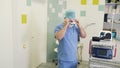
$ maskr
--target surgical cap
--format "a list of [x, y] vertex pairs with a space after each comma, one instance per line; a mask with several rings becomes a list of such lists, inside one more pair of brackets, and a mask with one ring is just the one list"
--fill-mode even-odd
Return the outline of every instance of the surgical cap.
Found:
[[65, 18], [74, 19], [76, 18], [75, 13], [75, 11], [71, 10], [67, 10], [65, 13]]

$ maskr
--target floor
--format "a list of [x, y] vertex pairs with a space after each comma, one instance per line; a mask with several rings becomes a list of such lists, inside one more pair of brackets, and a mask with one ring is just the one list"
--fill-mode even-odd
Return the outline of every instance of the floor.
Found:
[[[57, 68], [57, 64], [56, 66], [55, 63], [50, 63], [50, 62], [46, 64], [44, 64], [44, 63], [39, 66], [38, 68]], [[88, 64], [84, 63], [80, 63], [82, 64], [78, 64], [78, 68], [88, 68]]]
[[[90, 65], [92, 67], [89, 67], [88, 62], [80, 62], [82, 63], [78, 64], [78, 68], [120, 68], [120, 65], [119, 67], [117, 66], [109, 65], [105, 66], [107, 65], [104, 66], [104, 64], [100, 65], [102, 64], [97, 64], [97, 65], [96, 67], [96, 62], [91, 64], [93, 65], [92, 66]], [[45, 63], [40, 64], [37, 68], [57, 68], [57, 65], [56, 64], [51, 62], [52, 63], [48, 62], [50, 63], [44, 64]]]

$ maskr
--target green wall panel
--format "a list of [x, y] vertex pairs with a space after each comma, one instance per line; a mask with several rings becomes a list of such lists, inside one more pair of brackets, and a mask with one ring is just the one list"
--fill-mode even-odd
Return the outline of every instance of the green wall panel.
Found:
[[[55, 42], [54, 34], [54, 30], [57, 25], [63, 22], [63, 18], [65, 17], [62, 18], [58, 17], [58, 13], [61, 13], [66, 7], [66, 1], [64, 0], [48, 0], [48, 9], [47, 7], [48, 11], [48, 15], [49, 21], [47, 23], [47, 60], [48, 62], [54, 60], [52, 59], [57, 58], [57, 54], [54, 52], [54, 48], [58, 47], [57, 46]], [[59, 5], [59, 1], [62, 1], [64, 3], [61, 5]], [[53, 13], [52, 14], [52, 9], [55, 9], [55, 12]], [[50, 3], [52, 6], [53, 7], [49, 7]]]

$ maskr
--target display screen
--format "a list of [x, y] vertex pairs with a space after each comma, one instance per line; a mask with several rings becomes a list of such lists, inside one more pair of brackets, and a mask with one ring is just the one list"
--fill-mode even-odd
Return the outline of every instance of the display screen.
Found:
[[107, 54], [107, 50], [106, 50], [100, 49], [102, 50], [98, 50], [98, 54], [101, 55], [106, 55]]

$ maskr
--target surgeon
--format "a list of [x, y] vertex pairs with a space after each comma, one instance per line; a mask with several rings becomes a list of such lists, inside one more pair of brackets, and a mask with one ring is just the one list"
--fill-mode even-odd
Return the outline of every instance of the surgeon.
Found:
[[54, 33], [55, 31], [55, 38], [59, 41], [58, 52], [58, 68], [77, 68], [77, 62], [78, 64], [77, 57], [77, 51], [78, 41], [79, 37], [84, 38], [86, 37], [86, 33], [84, 29], [81, 25], [79, 21], [76, 19], [75, 12], [74, 10], [67, 10], [65, 13], [65, 15], [63, 23], [62, 23], [56, 27]]

